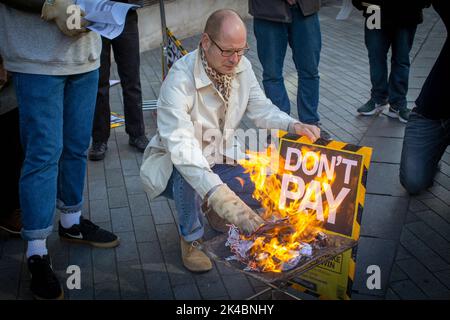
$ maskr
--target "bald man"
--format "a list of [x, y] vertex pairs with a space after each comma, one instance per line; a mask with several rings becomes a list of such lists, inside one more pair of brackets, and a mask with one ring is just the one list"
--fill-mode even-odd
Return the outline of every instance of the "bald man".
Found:
[[181, 251], [184, 267], [193, 272], [205, 272], [212, 268], [211, 260], [199, 249], [198, 243], [204, 235], [202, 212], [202, 204], [211, 212], [215, 212], [218, 217], [248, 233], [253, 231], [264, 221], [252, 210], [259, 208], [260, 204], [251, 197], [255, 187], [241, 166], [235, 163], [244, 156], [241, 148], [233, 133], [238, 127], [244, 115], [254, 122], [257, 127], [269, 129], [281, 129], [307, 136], [314, 142], [320, 135], [319, 127], [303, 124], [281, 111], [266, 98], [256, 79], [250, 63], [244, 56], [248, 49], [245, 25], [237, 13], [231, 10], [223, 9], [213, 13], [208, 19], [197, 50], [195, 50], [176, 62], [169, 72], [161, 88], [158, 104], [157, 132], [146, 149], [141, 170], [141, 177], [147, 192], [152, 199], [160, 195], [174, 199], [178, 217], [179, 229], [181, 237]]

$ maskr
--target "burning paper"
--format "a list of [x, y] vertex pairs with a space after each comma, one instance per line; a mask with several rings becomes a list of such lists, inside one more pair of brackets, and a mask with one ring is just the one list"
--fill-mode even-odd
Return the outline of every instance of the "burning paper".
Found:
[[289, 219], [282, 219], [277, 221], [265, 223], [249, 236], [240, 234], [239, 229], [232, 225], [230, 227], [226, 244], [234, 255], [226, 260], [237, 260], [242, 262], [247, 265], [245, 271], [272, 272], [280, 272], [287, 271], [294, 268], [303, 259], [307, 259], [312, 256], [314, 250], [319, 249], [326, 245], [326, 235], [321, 232], [315, 232], [314, 236], [310, 237], [311, 243], [302, 242], [303, 235], [297, 232], [294, 225], [290, 224]]
[[[322, 231], [322, 227], [329, 215], [334, 214], [341, 201], [327, 201], [326, 205], [322, 204], [322, 194], [328, 197], [331, 185], [336, 177], [334, 171], [329, 169], [330, 165], [327, 158], [306, 148], [299, 150], [297, 159], [302, 158], [301, 166], [305, 171], [314, 172], [316, 178], [309, 183], [297, 183], [285, 185], [285, 176], [293, 173], [295, 164], [290, 161], [280, 158], [278, 163], [271, 160], [270, 147], [266, 152], [258, 153], [248, 152], [248, 159], [239, 162], [246, 170], [255, 186], [254, 198], [260, 201], [264, 210], [263, 217], [267, 222], [258, 228], [255, 232], [248, 236], [239, 233], [238, 229], [232, 225], [229, 230], [228, 239], [226, 244], [234, 255], [230, 259], [236, 259], [246, 264], [248, 270], [263, 272], [280, 272], [287, 271], [293, 268], [303, 259], [307, 259], [312, 256], [314, 251], [326, 245], [326, 236]], [[288, 203], [283, 193], [289, 188], [290, 193], [300, 195], [292, 198]], [[341, 193], [335, 199], [341, 199]]]

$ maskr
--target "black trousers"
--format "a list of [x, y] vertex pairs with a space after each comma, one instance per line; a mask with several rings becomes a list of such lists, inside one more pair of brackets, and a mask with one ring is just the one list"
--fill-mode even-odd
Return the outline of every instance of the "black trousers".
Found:
[[111, 46], [113, 51], [114, 56], [117, 66], [123, 92], [125, 124], [126, 133], [133, 137], [140, 136], [145, 134], [145, 127], [143, 119], [142, 104], [142, 98], [140, 78], [139, 34], [138, 29], [138, 17], [136, 11], [130, 10], [127, 16], [124, 29], [121, 35], [112, 40], [102, 37], [102, 41], [101, 64], [99, 72], [99, 83], [93, 127], [92, 136], [94, 142], [107, 142], [110, 136], [110, 119], [109, 84], [111, 61]]
[[21, 169], [23, 161], [23, 152], [21, 146], [19, 128], [19, 115], [18, 108], [16, 108], [4, 114], [0, 115], [0, 137], [2, 140], [2, 172], [0, 181], [1, 185], [0, 212], [0, 216], [4, 217], [9, 215], [16, 209], [20, 208], [19, 193], [19, 182]]

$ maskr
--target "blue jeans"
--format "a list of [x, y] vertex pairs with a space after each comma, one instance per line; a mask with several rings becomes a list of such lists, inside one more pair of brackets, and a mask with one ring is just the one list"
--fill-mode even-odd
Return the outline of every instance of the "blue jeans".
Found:
[[[371, 97], [376, 103], [384, 104], [387, 102], [398, 107], [407, 107], [407, 102], [406, 97], [408, 89], [408, 85], [410, 64], [409, 54], [412, 47], [417, 26], [409, 27], [376, 29], [370, 30], [365, 26], [365, 42], [368, 52], [370, 68], [370, 77], [372, 86]], [[388, 79], [387, 53], [392, 46], [391, 71]]]
[[21, 141], [25, 155], [19, 186], [23, 225], [22, 235], [25, 240], [44, 239], [52, 232], [53, 220], [56, 206], [64, 213], [76, 212], [82, 209], [84, 181], [86, 170], [86, 156], [89, 145], [98, 84], [98, 70], [86, 73], [66, 76], [56, 76], [15, 73], [13, 77], [19, 106]]
[[283, 66], [288, 43], [291, 48], [298, 76], [297, 95], [297, 105], [299, 120], [309, 124], [316, 123], [320, 120], [318, 112], [319, 90], [319, 74], [318, 69], [321, 47], [321, 34], [318, 13], [305, 17], [297, 6], [295, 7], [291, 7], [292, 13], [292, 23], [286, 23], [276, 22], [254, 18], [254, 33], [257, 40], [257, 48], [258, 56], [263, 68], [263, 84], [266, 95], [271, 101], [283, 111], [290, 114], [290, 103], [283, 79]]
[[[200, 239], [204, 233], [203, 216], [201, 206], [202, 200], [198, 194], [174, 167], [174, 169], [167, 186], [165, 190], [161, 195], [174, 200], [179, 220], [179, 227], [180, 233], [186, 241], [192, 241]], [[240, 166], [235, 166], [223, 164], [217, 164], [212, 169], [222, 180], [233, 191], [249, 206], [254, 209], [260, 208], [260, 203], [251, 197], [254, 191], [254, 184], [252, 183], [248, 174], [244, 173], [244, 168]], [[244, 183], [242, 185], [238, 178], [242, 179]]]
[[431, 120], [413, 111], [410, 115], [409, 120], [406, 126], [400, 165], [400, 181], [407, 191], [411, 194], [417, 194], [432, 185], [439, 161], [446, 149], [450, 144], [450, 119], [444, 120]]

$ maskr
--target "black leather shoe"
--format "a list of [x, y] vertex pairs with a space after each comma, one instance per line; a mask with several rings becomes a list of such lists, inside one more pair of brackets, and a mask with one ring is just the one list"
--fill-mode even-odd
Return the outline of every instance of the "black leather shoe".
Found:
[[88, 156], [90, 160], [95, 161], [102, 160], [105, 158], [105, 154], [107, 149], [107, 143], [105, 142], [93, 142], [91, 147], [89, 151], [89, 155]]
[[134, 147], [139, 151], [143, 153], [149, 142], [149, 141], [145, 135], [141, 135], [143, 136], [135, 137], [130, 136], [129, 139], [129, 145], [133, 146]]

